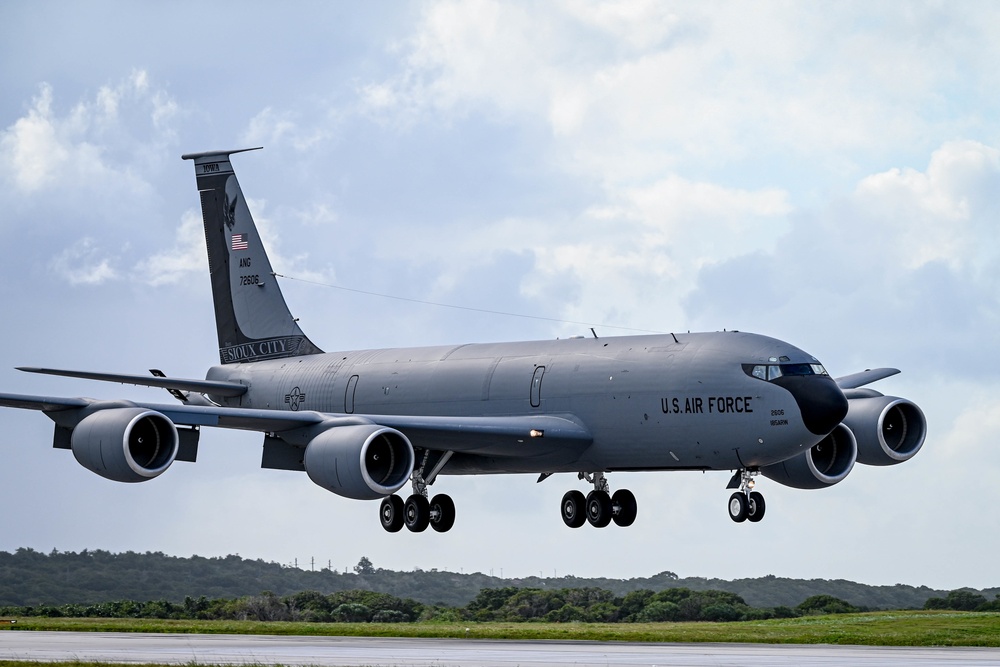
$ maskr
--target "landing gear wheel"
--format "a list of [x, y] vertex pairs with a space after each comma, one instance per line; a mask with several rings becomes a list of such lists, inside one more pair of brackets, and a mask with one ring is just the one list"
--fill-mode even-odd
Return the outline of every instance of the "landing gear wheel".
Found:
[[749, 494], [748, 503], [747, 519], [751, 522], [759, 522], [763, 518], [765, 511], [765, 503], [763, 495], [761, 493], [754, 491]]
[[454, 524], [456, 513], [454, 502], [449, 495], [441, 494], [437, 494], [430, 500], [429, 507], [430, 525], [436, 532], [446, 532], [450, 530]]
[[380, 507], [380, 521], [383, 528], [388, 532], [394, 533], [400, 531], [404, 523], [404, 504], [402, 499], [397, 495], [393, 494], [384, 498]]
[[568, 492], [563, 496], [561, 504], [561, 513], [564, 523], [571, 528], [577, 528], [583, 525], [586, 520], [585, 497], [580, 491], [573, 490]]
[[613, 512], [613, 520], [615, 524], [621, 527], [626, 527], [632, 525], [636, 518], [637, 514], [637, 503], [634, 494], [630, 491], [626, 489], [619, 489], [612, 495], [611, 500]]
[[728, 506], [729, 513], [730, 517], [733, 521], [738, 523], [743, 522], [747, 519], [749, 508], [749, 503], [745, 493], [738, 491], [731, 495]]
[[428, 527], [430, 520], [430, 509], [428, 499], [422, 495], [415, 494], [410, 496], [405, 502], [404, 507], [404, 523], [410, 532], [422, 532]]
[[587, 495], [586, 502], [586, 506], [587, 520], [594, 526], [600, 528], [607, 526], [611, 522], [613, 513], [611, 499], [606, 491], [593, 490]]

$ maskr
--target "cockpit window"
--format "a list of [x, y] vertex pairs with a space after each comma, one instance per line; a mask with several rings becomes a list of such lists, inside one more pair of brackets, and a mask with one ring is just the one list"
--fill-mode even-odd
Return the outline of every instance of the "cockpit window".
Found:
[[805, 376], [812, 375], [829, 376], [826, 370], [821, 364], [791, 363], [783, 363], [781, 364], [744, 364], [743, 368], [747, 375], [762, 380], [771, 381], [783, 376]]

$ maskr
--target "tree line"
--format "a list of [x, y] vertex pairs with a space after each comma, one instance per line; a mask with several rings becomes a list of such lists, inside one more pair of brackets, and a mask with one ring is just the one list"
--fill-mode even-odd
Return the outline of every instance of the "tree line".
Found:
[[[427, 607], [463, 608], [473, 602], [482, 590], [512, 588], [548, 591], [601, 588], [617, 599], [643, 590], [659, 593], [675, 589], [703, 592], [711, 590], [735, 594], [753, 608], [796, 608], [806, 600], [818, 595], [828, 595], [861, 609], [919, 609], [933, 599], [947, 599], [948, 591], [898, 584], [894, 586], [873, 586], [842, 580], [803, 580], [769, 576], [731, 581], [696, 577], [680, 577], [671, 571], [629, 579], [561, 577], [498, 578], [480, 572], [462, 573], [432, 570], [393, 571], [377, 567], [366, 557], [350, 570], [339, 572], [329, 568], [309, 570], [232, 555], [216, 558], [171, 556], [157, 552], [133, 552], [115, 553], [99, 550], [41, 552], [23, 547], [13, 552], [0, 551], [0, 605], [57, 607], [69, 604], [88, 606], [124, 600], [164, 600], [176, 605], [186, 600], [236, 600], [258, 596], [260, 591], [270, 591], [279, 598], [313, 590], [325, 595], [361, 590], [414, 600]], [[1000, 589], [965, 590], [988, 601], [994, 598]]]
[[185, 598], [180, 604], [164, 600], [141, 602], [127, 600], [111, 601], [88, 605], [80, 604], [0, 607], [0, 615], [20, 617], [76, 617], [196, 620], [227, 620], [397, 623], [423, 621], [453, 622], [462, 621], [491, 622], [585, 622], [620, 623], [705, 621], [726, 622], [862, 611], [846, 602], [827, 595], [813, 596], [795, 607], [759, 608], [749, 606], [740, 595], [718, 590], [694, 591], [682, 587], [656, 592], [644, 588], [619, 597], [604, 589], [590, 588], [547, 590], [531, 588], [505, 587], [481, 590], [471, 602], [461, 607], [430, 605], [373, 591], [355, 590], [326, 594], [310, 591], [281, 596], [269, 592], [232, 599]]

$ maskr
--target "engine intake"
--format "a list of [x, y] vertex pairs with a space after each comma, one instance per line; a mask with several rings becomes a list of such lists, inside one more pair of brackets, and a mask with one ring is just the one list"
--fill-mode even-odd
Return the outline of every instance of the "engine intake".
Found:
[[373, 424], [358, 424], [331, 427], [314, 438], [307, 444], [303, 461], [307, 474], [314, 483], [336, 494], [353, 499], [368, 500], [384, 497], [394, 493], [408, 481], [413, 470], [415, 458], [412, 446], [406, 436], [394, 429]]
[[839, 424], [821, 441], [802, 454], [782, 462], [760, 468], [760, 472], [767, 477], [786, 486], [803, 489], [813, 489], [824, 488], [840, 482], [850, 473], [858, 456], [858, 444], [852, 431], [843, 424]]
[[112, 408], [99, 410], [86, 417], [73, 429], [70, 442], [72, 451], [77, 461], [87, 469], [113, 481], [124, 482], [137, 482], [146, 481], [160, 475], [170, 466], [177, 456], [179, 440], [176, 426], [165, 416], [153, 410], [137, 408]]
[[857, 460], [863, 464], [881, 466], [898, 464], [911, 458], [920, 450], [926, 435], [926, 420], [919, 407], [908, 400], [896, 397], [879, 395], [873, 397], [853, 398], [849, 400], [849, 412], [843, 423], [853, 431], [858, 443], [858, 453]]

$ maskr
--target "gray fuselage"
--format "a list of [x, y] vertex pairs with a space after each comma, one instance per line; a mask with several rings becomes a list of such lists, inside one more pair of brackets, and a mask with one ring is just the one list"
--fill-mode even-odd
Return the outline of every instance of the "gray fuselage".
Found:
[[566, 472], [587, 470], [732, 469], [769, 465], [801, 454], [824, 437], [806, 428], [797, 400], [789, 390], [746, 373], [744, 365], [772, 363], [779, 359], [801, 364], [818, 363], [812, 356], [778, 339], [739, 332], [639, 336], [352, 351], [212, 367], [208, 379], [243, 383], [250, 389], [240, 397], [219, 400], [225, 406], [359, 415], [478, 416], [559, 415], [582, 423], [594, 438], [585, 450], [545, 447], [543, 442], [525, 441], [523, 451], [456, 455], [441, 474], [467, 474], [501, 472]]

